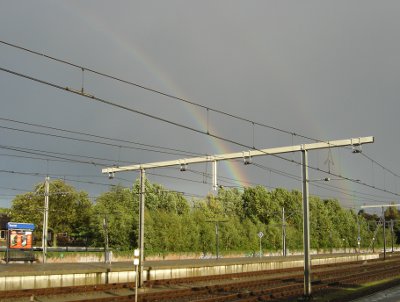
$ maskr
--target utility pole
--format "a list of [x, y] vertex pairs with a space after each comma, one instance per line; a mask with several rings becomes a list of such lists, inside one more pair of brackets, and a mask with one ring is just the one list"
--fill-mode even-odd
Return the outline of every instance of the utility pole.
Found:
[[309, 218], [309, 208], [308, 175], [308, 165], [307, 150], [302, 150], [302, 173], [303, 185], [302, 189], [303, 201], [303, 235], [304, 257], [304, 294], [308, 299], [311, 295], [311, 270], [310, 247], [310, 241]]
[[[216, 162], [219, 161], [237, 159], [243, 158], [247, 164], [251, 162], [251, 157], [298, 152], [302, 152], [303, 198], [303, 227], [304, 231], [303, 235], [305, 259], [304, 266], [304, 294], [306, 299], [311, 298], [310, 258], [309, 220], [308, 182], [308, 175], [307, 152], [311, 150], [326, 149], [348, 146], [352, 146], [354, 149], [353, 153], [361, 153], [360, 148], [362, 144], [370, 143], [374, 143], [374, 137], [363, 137], [329, 141], [323, 141], [314, 143], [273, 148], [258, 150], [252, 150], [233, 153], [221, 154], [209, 156], [204, 156], [174, 160], [118, 167], [110, 167], [102, 169], [102, 173], [107, 173], [111, 175], [116, 172], [140, 170], [142, 179], [144, 175], [144, 170], [163, 167], [180, 166], [185, 162], [185, 165], [209, 162], [215, 162], [213, 170], [213, 185], [214, 189], [217, 178]], [[141, 258], [143, 257], [143, 250], [141, 246]], [[143, 232], [143, 226], [140, 226], [140, 232]], [[141, 194], [144, 194], [144, 190], [141, 190]]]
[[287, 256], [286, 239], [286, 228], [285, 213], [285, 209], [286, 208], [282, 207], [282, 250], [283, 256]]
[[50, 178], [46, 176], [45, 181], [45, 194], [44, 192], [45, 197], [44, 204], [43, 225], [42, 243], [43, 263], [46, 263], [47, 259], [47, 250], [48, 230], [48, 221], [49, 201], [49, 182]]
[[391, 228], [391, 247], [392, 249], [391, 251], [393, 254], [394, 250], [394, 230], [393, 219], [390, 220], [391, 224], [390, 222]]
[[216, 258], [218, 261], [219, 257], [219, 224], [217, 220], [215, 224], [216, 238]]
[[385, 233], [386, 228], [386, 224], [385, 217], [384, 208], [382, 205], [382, 211], [383, 227], [383, 234], [384, 250], [384, 261], [386, 258], [386, 231]]
[[361, 235], [360, 224], [359, 215], [357, 215], [357, 218], [358, 232], [357, 240], [358, 250], [359, 255], [361, 252]]
[[145, 171], [144, 169], [140, 169], [140, 193], [139, 212], [139, 254], [140, 252], [139, 259], [139, 287], [143, 287], [143, 276], [144, 254], [144, 223], [145, 201]]
[[206, 222], [214, 222], [215, 224], [216, 243], [216, 259], [219, 259], [219, 223], [222, 222], [226, 222], [229, 220], [223, 219], [213, 219], [211, 220], [206, 220]]
[[110, 263], [111, 261], [109, 251], [109, 245], [108, 230], [108, 226], [107, 215], [105, 215], [105, 217], [103, 220], [103, 226], [105, 238], [105, 248], [104, 259], [105, 263]]

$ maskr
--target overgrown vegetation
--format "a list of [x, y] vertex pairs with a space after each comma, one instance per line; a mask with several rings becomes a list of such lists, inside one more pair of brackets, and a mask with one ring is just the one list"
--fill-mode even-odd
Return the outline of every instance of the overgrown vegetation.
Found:
[[[216, 225], [218, 220], [219, 242], [220, 254], [238, 252], [255, 255], [259, 250], [259, 232], [263, 232], [264, 236], [261, 241], [263, 252], [274, 252], [282, 249], [282, 209], [285, 209], [286, 242], [289, 251], [298, 251], [302, 249], [302, 194], [298, 191], [289, 191], [281, 188], [270, 191], [261, 186], [249, 187], [242, 190], [221, 188], [216, 195], [209, 195], [203, 199], [187, 199], [180, 193], [169, 191], [160, 185], [146, 182], [145, 241], [146, 254], [193, 253], [213, 254], [216, 248]], [[100, 196], [94, 203], [90, 202], [86, 192], [79, 192], [59, 179], [50, 183], [49, 227], [56, 234], [63, 234], [66, 239], [52, 242], [53, 245], [71, 245], [104, 246], [106, 234], [108, 234], [110, 248], [122, 251], [135, 249], [138, 244], [138, 226], [139, 188], [138, 182], [131, 188], [117, 186]], [[375, 237], [375, 247], [382, 245], [382, 228], [377, 228], [376, 222], [379, 217], [361, 212], [357, 214], [341, 207], [338, 200], [331, 199], [323, 200], [318, 197], [310, 196], [311, 248], [328, 251], [337, 248], [355, 249], [359, 246], [357, 240], [360, 231], [361, 248], [370, 248]], [[37, 227], [36, 234], [40, 239], [42, 230], [44, 187], [40, 184], [34, 188], [33, 192], [17, 196], [12, 202], [11, 217], [13, 221], [34, 223]], [[388, 208], [385, 214], [386, 218], [396, 220], [399, 214], [396, 208]], [[395, 224], [395, 238], [399, 238], [399, 227]], [[387, 231], [387, 241], [391, 241], [391, 233]]]

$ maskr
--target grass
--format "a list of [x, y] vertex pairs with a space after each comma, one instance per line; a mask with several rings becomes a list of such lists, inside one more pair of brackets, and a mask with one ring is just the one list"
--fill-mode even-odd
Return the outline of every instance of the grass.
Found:
[[395, 286], [400, 285], [400, 275], [397, 276], [377, 281], [369, 282], [364, 284], [358, 285], [354, 285], [347, 287], [337, 287], [337, 289], [329, 289], [325, 291], [319, 292], [316, 293], [313, 298], [313, 301], [324, 302], [344, 302], [349, 301], [372, 294], [376, 292], [384, 290]]

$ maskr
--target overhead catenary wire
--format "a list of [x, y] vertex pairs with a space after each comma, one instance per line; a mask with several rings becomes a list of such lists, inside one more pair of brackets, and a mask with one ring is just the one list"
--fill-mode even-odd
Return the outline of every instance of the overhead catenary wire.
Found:
[[[198, 104], [166, 94], [151, 88], [143, 87], [143, 89], [162, 94], [178, 100], [186, 101], [190, 104], [199, 107], [235, 118], [237, 118], [243, 121], [250, 122], [255, 125], [266, 127], [276, 130], [284, 132], [293, 136], [297, 136], [305, 138], [316, 141], [321, 141], [292, 132], [273, 127], [259, 123], [255, 122], [233, 115]], [[66, 61], [56, 59], [46, 55], [40, 54], [41, 55], [48, 58], [61, 62], [66, 63], [71, 65], [82, 69], [82, 73], [85, 70], [123, 82], [132, 84], [142, 88], [141, 85], [127, 81], [114, 77], [109, 77], [108, 75], [101, 73], [95, 71]], [[373, 185], [369, 185], [365, 183], [361, 183], [373, 189], [382, 191], [386, 193], [393, 194], [398, 196], [398, 194], [390, 191], [385, 188], [384, 189], [377, 187]], [[202, 134], [207, 134], [215, 138], [224, 140], [231, 143], [238, 144], [244, 147], [244, 145], [234, 141], [225, 139], [214, 135], [209, 133], [208, 128], [206, 133], [203, 132], [205, 131], [201, 131]], [[349, 178], [345, 178], [344, 176], [330, 173], [328, 174], [346, 179], [350, 181], [356, 181]], [[83, 89], [77, 94], [89, 97], [94, 97], [90, 95], [84, 95]], [[32, 52], [32, 53], [39, 54], [30, 50], [23, 48], [19, 48], [21, 49]], [[2, 44], [6, 44], [13, 47], [16, 46], [6, 42]], [[321, 171], [320, 169], [309, 166], [309, 168], [314, 169]], [[387, 169], [389, 171], [394, 175], [398, 177], [398, 175]], [[163, 122], [169, 122], [166, 120], [162, 119]], [[71, 92], [77, 93], [76, 91], [72, 90]], [[67, 86], [66, 90], [70, 90]], [[253, 149], [254, 147], [254, 139], [253, 141]], [[381, 168], [386, 169], [382, 165]], [[186, 128], [193, 131], [193, 127], [192, 129]], [[176, 126], [180, 126], [174, 123]], [[184, 127], [186, 125], [180, 125]], [[284, 158], [283, 158], [281, 159], [288, 160]], [[83, 83], [81, 87], [83, 88]], [[199, 129], [194, 129], [195, 131]], [[368, 159], [372, 160], [371, 158]], [[292, 162], [296, 161], [289, 161]]]
[[135, 147], [124, 145], [120, 145], [109, 143], [92, 140], [66, 136], [50, 133], [41, 132], [32, 130], [20, 129], [12, 127], [2, 126], [0, 126], [0, 129], [2, 129], [27, 133], [41, 135], [58, 138], [71, 140], [83, 142], [93, 143], [110, 146], [115, 147], [131, 149], [138, 150], [167, 154], [176, 155], [183, 155], [187, 156], [188, 154], [189, 153], [181, 153], [158, 150], [156, 150], [147, 148]]
[[[293, 141], [294, 136], [296, 136], [321, 143], [323, 140], [314, 138], [291, 131], [265, 124], [253, 121], [240, 116], [229, 113], [225, 111], [213, 108], [191, 101], [187, 99], [163, 92], [161, 90], [149, 87], [144, 85], [102, 72], [77, 64], [76, 64], [64, 59], [60, 59], [53, 56], [30, 49], [0, 39], [1, 44], [48, 59], [53, 61], [71, 66], [80, 70], [82, 74], [82, 81], [80, 93], [84, 95], [84, 72], [87, 71], [100, 76], [139, 88], [171, 99], [204, 109], [207, 111], [207, 120], [210, 111], [252, 124], [253, 128], [253, 136], [254, 134], [254, 126], [260, 126], [283, 133], [291, 135]], [[400, 177], [398, 174], [385, 167], [374, 160], [370, 157], [366, 156], [365, 157], [373, 162], [377, 163], [380, 167], [389, 172], [394, 176]], [[209, 134], [209, 126], [207, 121], [207, 126], [206, 133]], [[253, 149], [255, 149], [254, 139], [253, 137]]]
[[[141, 89], [157, 94], [161, 95], [168, 98], [186, 103], [190, 105], [194, 106], [223, 115], [242, 121], [250, 123], [253, 125], [255, 125], [267, 128], [284, 133], [303, 138], [310, 140], [315, 140], [313, 138], [287, 130], [257, 122], [232, 114], [224, 111], [208, 107], [198, 103], [188, 100], [184, 98], [175, 96], [171, 94], [163, 92], [157, 89], [149, 87], [111, 75], [80, 65], [42, 53], [11, 43], [7, 42], [3, 40], [0, 40], [0, 43], [23, 51], [43, 57], [59, 63], [65, 64], [74, 67], [83, 71], [87, 71], [97, 75], [117, 81], [123, 83], [134, 86]], [[80, 92], [83, 94], [83, 91]]]
[[[358, 199], [364, 201], [371, 201], [378, 202], [380, 197], [359, 192], [353, 191], [352, 190], [353, 194], [348, 193], [343, 191], [338, 191], [336, 187], [331, 185], [325, 184], [325, 186], [312, 183], [312, 185], [329, 191], [338, 192], [352, 197], [352, 200]], [[103, 176], [95, 176], [73, 175], [64, 175], [52, 174], [49, 176], [67, 181], [86, 184], [106, 186], [106, 187], [115, 186], [114, 184], [109, 184], [90, 181], [77, 180], [70, 177], [77, 177], [81, 178], [86, 177], [97, 177], [99, 178]], [[164, 175], [159, 173], [149, 172], [147, 174], [160, 177], [163, 177], [171, 179], [176, 179], [182, 181], [186, 181], [200, 184], [203, 183], [201, 180], [193, 180], [185, 178], [168, 175]], [[39, 177], [43, 177], [47, 175], [46, 173], [30, 172], [13, 171], [5, 170], [0, 170], [0, 173], [4, 173], [17, 174], [27, 175]], [[226, 177], [221, 177], [224, 182], [228, 181], [228, 183], [236, 180]], [[115, 180], [122, 180], [130, 183], [131, 181], [119, 177]], [[203, 172], [192, 170], [187, 170], [197, 174], [201, 174]], [[287, 177], [291, 177], [289, 173], [282, 173]], [[258, 166], [264, 169], [269, 169], [260, 165]], [[296, 175], [291, 178], [301, 181], [298, 179], [296, 179]], [[374, 199], [370, 198], [366, 196], [369, 196], [375, 197]], [[210, 178], [211, 178], [211, 175], [206, 175]], [[274, 172], [279, 173], [279, 170]], [[356, 194], [361, 194], [361, 195], [357, 196]], [[366, 195], [361, 197], [362, 194]], [[276, 187], [270, 189], [276, 189]], [[253, 183], [252, 185], [257, 185]]]
[[[169, 148], [169, 147], [146, 144], [139, 142], [124, 139], [116, 138], [112, 138], [104, 136], [96, 135], [91, 133], [87, 133], [80, 131], [76, 131], [53, 127], [41, 124], [34, 123], [30, 123], [2, 117], [0, 117], [0, 120], [14, 123], [43, 128], [50, 130], [58, 131], [73, 134], [101, 139], [121, 143], [126, 143], [146, 147], [163, 150], [172, 151], [177, 153], [164, 152], [167, 154], [182, 155], [201, 155], [198, 153], [181, 150], [174, 148]], [[120, 144], [113, 144], [113, 146], [124, 147]], [[152, 151], [157, 152], [157, 151], [150, 149], [142, 149], [148, 151]]]
[[[46, 81], [24, 74], [1, 67], [0, 66], [0, 70], [14, 75], [20, 77], [31, 80], [38, 83], [42, 84], [78, 95], [118, 108], [134, 113], [179, 127], [188, 130], [201, 134], [210, 136], [211, 137], [223, 141], [236, 145], [249, 149], [252, 149], [252, 147], [242, 143], [211, 133], [185, 125], [148, 113], [121, 105], [111, 101], [91, 95], [75, 90], [53, 83]], [[400, 193], [392, 192], [384, 188], [384, 189], [347, 177], [317, 168], [310, 166], [307, 167], [314, 170], [320, 171], [333, 176], [342, 178], [355, 183], [361, 184], [367, 187], [400, 197]], [[285, 157], [274, 154], [273, 156], [284, 160], [292, 163], [301, 164], [293, 160], [286, 159]], [[254, 149], [260, 151], [262, 150]]]
[[[74, 179], [72, 179], [68, 177], [63, 177], [59, 179], [61, 179], [64, 181], [79, 183], [95, 185], [98, 185], [108, 187], [114, 187], [118, 185], [102, 183], [90, 181], [82, 181]], [[200, 199], [205, 197], [205, 196], [194, 193], [183, 191], [166, 190], [168, 191], [166, 192], [173, 192], [180, 193], [185, 196], [200, 198]], [[155, 173], [147, 173], [150, 175], [158, 176], [162, 177], [173, 178], [186, 181], [191, 181], [197, 183], [202, 183], [199, 181], [189, 180], [187, 179], [162, 175]], [[31, 193], [32, 192], [22, 189], [17, 189], [13, 188], [1, 187], [3, 189], [7, 190], [11, 190], [21, 192], [21, 194], [27, 193]], [[324, 199], [322, 195], [312, 195], [323, 199]], [[1, 196], [3, 196], [11, 197], [15, 195], [9, 195], [4, 194]], [[14, 172], [16, 173], [25, 174], [25, 175], [30, 174], [30, 173]], [[41, 174], [43, 175], [34, 175], [37, 176], [43, 177], [46, 174]], [[60, 176], [58, 175], [52, 175], [50, 176], [55, 177]], [[378, 201], [376, 200], [370, 200], [376, 202]], [[39, 174], [37, 173], [31, 173], [33, 174]], [[128, 180], [125, 181], [129, 182]]]

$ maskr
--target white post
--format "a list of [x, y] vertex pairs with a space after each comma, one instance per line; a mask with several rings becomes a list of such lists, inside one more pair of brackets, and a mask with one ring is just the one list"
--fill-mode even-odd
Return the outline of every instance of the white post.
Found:
[[283, 256], [287, 256], [286, 239], [286, 227], [285, 214], [285, 210], [283, 206], [282, 209], [282, 246]]
[[310, 241], [309, 218], [309, 208], [308, 175], [308, 167], [307, 150], [302, 150], [302, 174], [303, 188], [302, 192], [303, 196], [303, 233], [304, 255], [304, 294], [305, 298], [310, 298], [311, 294], [311, 271], [310, 248]]
[[47, 247], [48, 227], [48, 220], [49, 200], [49, 182], [50, 178], [46, 176], [45, 181], [45, 197], [44, 206], [43, 225], [42, 243], [43, 263], [46, 263], [47, 259]]
[[384, 208], [382, 205], [382, 211], [383, 227], [383, 235], [384, 251], [384, 260], [386, 260], [386, 231], [385, 233], [386, 227], [386, 222], [385, 217]]
[[135, 249], [134, 252], [134, 257], [135, 275], [135, 302], [139, 301], [138, 300], [138, 269], [139, 263], [140, 251], [139, 249]]
[[214, 191], [217, 191], [218, 187], [217, 186], [217, 161], [214, 160], [212, 163], [212, 187]]
[[140, 194], [139, 199], [140, 197], [139, 212], [139, 248], [140, 252], [139, 259], [139, 287], [143, 286], [143, 273], [144, 251], [144, 222], [145, 200], [145, 170], [141, 168], [140, 173]]

